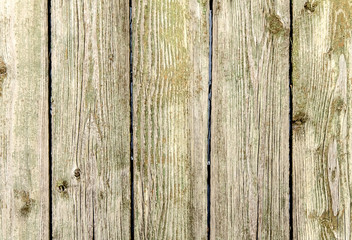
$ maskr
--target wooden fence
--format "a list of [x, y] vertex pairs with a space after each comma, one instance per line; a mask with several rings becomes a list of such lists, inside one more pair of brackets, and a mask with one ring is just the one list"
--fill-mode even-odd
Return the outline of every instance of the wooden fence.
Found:
[[351, 161], [352, 107], [352, 2], [348, 0], [213, 0], [85, 0], [0, 0], [0, 239], [216, 239], [351, 239], [351, 222], [352, 166]]

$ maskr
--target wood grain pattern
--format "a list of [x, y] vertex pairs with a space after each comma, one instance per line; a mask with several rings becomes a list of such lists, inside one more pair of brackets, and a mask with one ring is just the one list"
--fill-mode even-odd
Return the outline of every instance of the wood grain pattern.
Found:
[[53, 238], [58, 239], [130, 239], [130, 159], [129, 80], [129, 12], [128, 1], [123, 0], [113, 1], [93, 1], [83, 0], [71, 1], [53, 0], [52, 5], [52, 93], [53, 181]]
[[214, 30], [212, 123], [211, 182], [211, 239], [289, 239], [289, 33], [290, 17], [288, 0], [268, 1], [216, 0], [214, 4]]
[[293, 182], [294, 200], [293, 204], [294, 228], [294, 239], [351, 239], [351, 186], [350, 178], [352, 171], [350, 162], [351, 150], [351, 85], [351, 78], [350, 73], [352, 69], [351, 58], [352, 41], [351, 37], [352, 29], [351, 21], [352, 17], [352, 2], [347, 0], [335, 1], [331, 0], [323, 1], [309, 1], [300, 0], [294, 1], [293, 44]]
[[34, 0], [14, 1], [0, 0], [0, 143], [0, 239], [8, 240], [17, 239], [49, 239], [49, 175], [48, 134], [48, 60], [47, 1], [41, 0]]
[[168, 1], [160, 0], [133, 0], [133, 73], [134, 84], [133, 88], [134, 112], [134, 155], [135, 233], [136, 239], [206, 239], [207, 233], [207, 190], [206, 186], [207, 176], [207, 109], [209, 36], [208, 25], [208, 16], [209, 2], [205, 0], [172, 0]]

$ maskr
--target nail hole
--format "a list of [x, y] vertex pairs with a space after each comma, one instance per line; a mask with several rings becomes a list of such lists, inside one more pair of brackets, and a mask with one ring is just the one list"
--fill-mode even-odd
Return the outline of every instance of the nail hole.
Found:
[[66, 192], [66, 191], [68, 187], [68, 182], [64, 180], [65, 181], [61, 181], [57, 182], [57, 190], [59, 193], [63, 193]]
[[114, 54], [109, 54], [109, 60], [112, 61], [114, 60]]

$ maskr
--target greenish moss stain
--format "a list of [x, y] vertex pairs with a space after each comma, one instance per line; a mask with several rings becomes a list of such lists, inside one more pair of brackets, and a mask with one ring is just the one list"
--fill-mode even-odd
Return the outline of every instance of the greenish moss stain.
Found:
[[[186, 99], [189, 95], [189, 80], [191, 69], [189, 69], [191, 65], [189, 59], [188, 52], [184, 45], [184, 32], [185, 22], [189, 13], [185, 13], [184, 5], [173, 1], [168, 8], [173, 10], [165, 13], [173, 28], [167, 28], [160, 26], [158, 30], [161, 39], [165, 44], [178, 52], [175, 57], [175, 62], [161, 69], [157, 74], [158, 78], [153, 81], [159, 84], [164, 81], [171, 83], [172, 95], [177, 96], [182, 96]], [[149, 23], [151, 20], [149, 16], [150, 5], [148, 4], [144, 6], [144, 33], [140, 43], [139, 44], [144, 46], [144, 49], [152, 48], [148, 46], [150, 36], [154, 40], [153, 33], [150, 28]], [[154, 109], [152, 106], [150, 110], [146, 109], [142, 117], [140, 110], [137, 111], [138, 126], [140, 126], [142, 120], [145, 124], [144, 129], [148, 130], [150, 127], [155, 130]], [[149, 81], [150, 79], [148, 75], [150, 65], [144, 64], [144, 68], [142, 71], [142, 75], [139, 79], [143, 81]], [[145, 131], [144, 132], [144, 146], [149, 146], [149, 143], [154, 149], [156, 144], [152, 135], [152, 142], [150, 144], [148, 139], [149, 131]], [[147, 163], [153, 159], [144, 159], [143, 163], [144, 167], [144, 174], [147, 174]], [[159, 94], [155, 94], [155, 96], [152, 96], [153, 104], [160, 98]], [[145, 100], [140, 99], [139, 106], [147, 106], [146, 98]], [[155, 1], [156, 8], [161, 10], [161, 1]], [[156, 58], [158, 54], [165, 54], [161, 52], [159, 53], [152, 52], [152, 59]], [[148, 54], [144, 54], [144, 62], [150, 61]], [[141, 146], [137, 146], [137, 153], [142, 151]], [[135, 134], [138, 136], [140, 131], [138, 127]], [[143, 149], [145, 157], [147, 153], [147, 148]], [[148, 116], [151, 116], [151, 122], [148, 121]], [[138, 164], [136, 169], [141, 170]], [[167, 104], [162, 104], [162, 106], [167, 107]], [[202, 0], [202, 4], [206, 1]], [[154, 25], [152, 21], [150, 25]], [[164, 99], [167, 101], [170, 99]]]
[[[137, 52], [143, 51], [143, 53], [136, 57], [135, 64], [136, 71], [134, 73], [135, 78], [134, 93], [136, 97], [135, 105], [136, 113], [136, 137], [139, 143], [135, 148], [136, 180], [138, 175], [148, 176], [151, 172], [148, 166], [155, 166], [162, 173], [152, 180], [141, 191], [147, 190], [151, 193], [150, 200], [157, 203], [154, 210], [157, 215], [161, 205], [168, 198], [175, 203], [177, 207], [182, 205], [185, 195], [189, 196], [190, 188], [186, 186], [189, 181], [184, 175], [177, 179], [174, 187], [178, 191], [168, 195], [161, 190], [168, 187], [164, 180], [170, 167], [174, 167], [184, 170], [187, 175], [189, 171], [189, 156], [184, 153], [177, 159], [177, 163], [173, 163], [166, 157], [171, 147], [175, 146], [181, 149], [184, 144], [177, 134], [172, 133], [164, 121], [171, 123], [171, 127], [182, 130], [185, 120], [183, 116], [187, 116], [189, 108], [187, 104], [191, 95], [191, 74], [193, 70], [189, 48], [190, 40], [185, 33], [190, 31], [189, 23], [192, 18], [187, 4], [172, 1], [167, 4], [160, 0], [155, 0], [143, 6], [144, 17], [135, 25], [138, 33], [138, 26], [142, 25], [144, 29], [142, 36], [138, 35], [135, 40]], [[154, 23], [154, 11], [165, 20], [164, 25]], [[169, 111], [176, 109], [183, 113], [173, 119], [169, 117], [174, 115]], [[154, 232], [152, 228], [147, 237], [151, 239], [163, 233]], [[207, 0], [199, 0], [198, 3], [202, 5], [204, 14], [207, 9]], [[155, 121], [159, 113], [168, 118], [162, 122]], [[161, 149], [148, 158], [149, 149]], [[165, 65], [155, 66], [155, 59], [161, 59]], [[156, 36], [163, 47], [158, 49], [155, 42]], [[138, 222], [140, 211], [136, 210], [136, 222]], [[179, 168], [181, 161], [184, 167]], [[144, 68], [140, 69], [142, 61]], [[153, 32], [156, 27], [157, 34]], [[168, 58], [168, 62], [163, 60]]]
[[205, 14], [208, 10], [207, 5], [208, 7], [208, 0], [197, 0], [198, 4], [200, 4], [202, 8], [203, 14]]

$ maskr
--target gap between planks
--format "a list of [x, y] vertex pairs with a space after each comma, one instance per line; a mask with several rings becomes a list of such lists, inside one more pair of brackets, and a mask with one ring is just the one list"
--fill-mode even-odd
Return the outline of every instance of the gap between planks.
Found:
[[207, 127], [208, 125], [207, 147], [207, 202], [207, 229], [208, 227], [207, 235], [207, 239], [210, 240], [211, 223], [211, 167], [211, 122], [212, 100], [212, 52], [213, 48], [212, 44], [213, 32], [213, 0], [210, 0], [209, 3], [209, 72], [208, 95], [208, 122]]
[[52, 182], [53, 184], [52, 175], [52, 64], [51, 49], [52, 41], [51, 37], [52, 35], [51, 22], [52, 18], [51, 11], [51, 0], [47, 0], [47, 7], [48, 15], [47, 13], [48, 41], [48, 108], [49, 106], [48, 113], [48, 146], [49, 174], [48, 172], [49, 178], [49, 207], [48, 205], [49, 213], [49, 239], [53, 238], [53, 225], [52, 223], [53, 219], [53, 215], [52, 192]]
[[293, 106], [293, 97], [292, 88], [293, 84], [292, 77], [292, 55], [293, 33], [293, 4], [292, 0], [289, 1], [290, 7], [289, 6], [290, 18], [290, 22], [289, 43], [289, 97], [289, 226], [290, 224], [289, 232], [290, 230], [289, 237], [291, 239], [293, 239], [293, 167], [292, 146], [293, 140], [292, 142], [293, 136], [292, 128]]
[[131, 221], [131, 236], [130, 236], [132, 240], [134, 239], [134, 179], [133, 158], [134, 151], [133, 146], [133, 49], [132, 42], [133, 38], [132, 19], [132, 0], [129, 0], [129, 34], [130, 40], [129, 38], [130, 64], [130, 117], [130, 172], [131, 184], [130, 188], [131, 188], [130, 192], [131, 196], [131, 203], [130, 207], [131, 211], [130, 217], [131, 215], [130, 223]]

